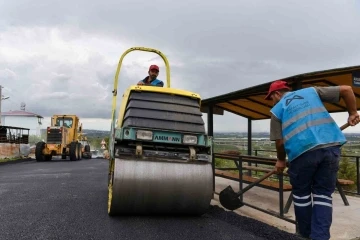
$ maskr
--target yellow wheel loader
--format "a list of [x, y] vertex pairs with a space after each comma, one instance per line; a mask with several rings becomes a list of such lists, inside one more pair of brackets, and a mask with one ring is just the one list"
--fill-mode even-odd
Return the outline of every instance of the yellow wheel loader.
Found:
[[[109, 216], [129, 214], [180, 214], [201, 215], [208, 210], [213, 194], [212, 145], [212, 138], [206, 135], [204, 123], [200, 109], [201, 99], [197, 93], [176, 89], [170, 87], [170, 70], [167, 58], [159, 51], [151, 48], [135, 47], [129, 49], [121, 56], [115, 76], [112, 106], [112, 119], [109, 143], [108, 203], [108, 212]], [[116, 123], [115, 116], [118, 78], [122, 61], [126, 54], [136, 50], [158, 53], [166, 63], [167, 87], [145, 86], [131, 86], [124, 92]]]
[[90, 145], [88, 141], [86, 136], [83, 135], [83, 133], [81, 133], [78, 138], [78, 141], [81, 143], [82, 147], [82, 157], [85, 158], [91, 159], [92, 157], [92, 155]]
[[82, 125], [79, 126], [79, 120], [78, 116], [74, 115], [53, 115], [51, 119], [51, 126], [47, 127], [46, 138], [47, 138], [46, 142], [41, 141], [36, 144], [35, 155], [37, 161], [50, 161], [52, 158], [52, 156], [62, 156], [62, 159], [66, 159], [67, 156], [69, 156], [70, 160], [73, 161], [82, 159], [82, 150], [84, 147], [78, 139], [79, 132], [82, 132]]

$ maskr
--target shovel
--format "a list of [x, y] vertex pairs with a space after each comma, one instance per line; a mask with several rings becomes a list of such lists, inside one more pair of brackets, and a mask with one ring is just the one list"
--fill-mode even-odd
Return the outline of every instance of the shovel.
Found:
[[220, 202], [222, 206], [229, 210], [234, 210], [243, 206], [244, 206], [243, 202], [239, 199], [239, 195], [240, 196], [253, 187], [272, 175], [272, 174], [276, 173], [276, 170], [273, 170], [254, 182], [250, 184], [241, 191], [240, 191], [236, 194], [230, 185], [220, 192], [219, 197]]
[[[273, 170], [254, 182], [250, 184], [241, 191], [240, 191], [236, 193], [234, 191], [230, 185], [220, 192], [219, 197], [220, 202], [222, 206], [229, 210], [234, 210], [243, 206], [244, 206], [244, 203], [238, 197], [242, 195], [247, 191], [264, 180], [269, 177], [273, 174], [276, 173], [276, 170]], [[351, 126], [347, 123], [340, 127], [341, 131], [345, 129], [349, 126]]]

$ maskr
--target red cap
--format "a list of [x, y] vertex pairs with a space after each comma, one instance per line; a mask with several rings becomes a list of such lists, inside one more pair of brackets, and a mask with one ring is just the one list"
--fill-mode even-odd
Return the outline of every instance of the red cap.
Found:
[[152, 65], [149, 67], [149, 71], [154, 70], [155, 70], [159, 71], [159, 67], [156, 65]]
[[290, 91], [290, 87], [287, 84], [287, 82], [279, 80], [274, 82], [270, 85], [270, 86], [267, 96], [266, 95], [265, 100], [269, 100], [271, 99], [270, 94], [271, 96], [272, 92], [277, 91], [284, 89], [289, 89]]

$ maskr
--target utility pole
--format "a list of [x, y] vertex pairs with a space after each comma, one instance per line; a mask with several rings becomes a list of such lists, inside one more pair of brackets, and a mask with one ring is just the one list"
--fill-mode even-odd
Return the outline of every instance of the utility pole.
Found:
[[0, 84], [0, 127], [2, 125], [1, 120], [1, 114], [2, 110], [1, 110], [2, 96], [2, 87]]
[[2, 88], [3, 88], [1, 84], [0, 86], [0, 127], [2, 125], [1, 120], [1, 106], [2, 100], [5, 100], [9, 98], [10, 97], [3, 97], [2, 92]]

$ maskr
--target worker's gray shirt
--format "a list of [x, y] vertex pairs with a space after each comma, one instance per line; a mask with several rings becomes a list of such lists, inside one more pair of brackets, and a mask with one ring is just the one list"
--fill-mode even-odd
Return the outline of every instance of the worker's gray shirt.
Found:
[[[333, 103], [338, 103], [340, 100], [340, 87], [338, 86], [333, 86], [329, 87], [314, 87], [319, 95], [320, 99], [324, 102]], [[270, 140], [273, 141], [283, 138], [282, 133], [282, 126], [280, 120], [276, 118], [273, 114], [271, 114], [270, 129]], [[334, 144], [321, 145], [313, 149], [321, 148], [336, 145], [338, 145], [338, 143], [334, 143]]]

